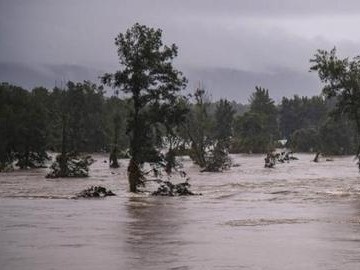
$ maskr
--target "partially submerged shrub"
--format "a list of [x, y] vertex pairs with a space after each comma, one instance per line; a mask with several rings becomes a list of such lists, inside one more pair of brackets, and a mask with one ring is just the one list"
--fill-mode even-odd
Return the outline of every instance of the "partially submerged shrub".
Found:
[[193, 192], [189, 190], [190, 186], [190, 185], [187, 181], [182, 183], [176, 184], [174, 184], [169, 181], [164, 181], [156, 191], [152, 193], [152, 195], [159, 196], [181, 196], [198, 195], [193, 193]]
[[14, 164], [22, 169], [35, 168], [45, 168], [45, 161], [50, 159], [46, 152], [26, 152], [24, 153], [16, 153], [15, 156], [18, 160], [16, 164]]
[[71, 177], [88, 177], [89, 166], [95, 161], [90, 156], [86, 156], [82, 157], [74, 153], [68, 153], [64, 155], [61, 154], [56, 156], [55, 162], [50, 166], [51, 172], [46, 175], [47, 178]]
[[[168, 171], [168, 163], [157, 163], [149, 164], [151, 169], [146, 172], [142, 171], [141, 178], [142, 180], [138, 187], [143, 192], [149, 192], [155, 196], [180, 196], [199, 195], [201, 194], [196, 194], [191, 191], [189, 182], [190, 178], [187, 176], [186, 172], [182, 170], [182, 164], [175, 160], [174, 166], [171, 172]], [[147, 185], [152, 182], [155, 185]]]
[[265, 160], [265, 168], [273, 168], [276, 164], [277, 163], [283, 163], [287, 162], [288, 163], [293, 160], [298, 160], [298, 158], [294, 156], [292, 152], [288, 152], [284, 151], [280, 153], [272, 152], [268, 152], [267, 155], [264, 160]]
[[220, 172], [224, 170], [229, 169], [231, 166], [232, 162], [229, 156], [228, 155], [227, 149], [219, 144], [217, 144], [214, 149], [210, 153], [210, 154], [206, 159], [206, 163], [205, 167], [202, 171], [202, 172], [206, 171], [207, 172]]
[[84, 190], [77, 194], [76, 193], [76, 198], [98, 198], [110, 196], [115, 196], [117, 195], [110, 190], [108, 190], [104, 187], [100, 186], [92, 186], [89, 188]]
[[12, 163], [0, 163], [0, 172], [10, 172], [14, 171], [14, 167]]

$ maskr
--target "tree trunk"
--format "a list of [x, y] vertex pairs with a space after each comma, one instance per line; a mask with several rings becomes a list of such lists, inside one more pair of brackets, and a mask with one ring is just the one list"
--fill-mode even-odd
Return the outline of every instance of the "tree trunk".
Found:
[[61, 155], [59, 159], [60, 175], [60, 177], [65, 177], [67, 174], [67, 166], [66, 147], [67, 142], [66, 131], [66, 117], [67, 116], [63, 115], [62, 131], [62, 138], [61, 151]]
[[113, 143], [114, 145], [112, 151], [111, 150], [109, 161], [111, 169], [112, 168], [118, 168], [120, 167], [117, 159], [118, 159], [117, 155], [118, 149], [117, 150], [118, 134], [118, 123], [116, 122], [117, 118], [115, 116], [114, 121], [114, 139]]
[[133, 131], [131, 135], [130, 143], [131, 157], [128, 168], [128, 178], [129, 182], [130, 192], [136, 193], [138, 190], [137, 191], [137, 187], [141, 182], [141, 171], [139, 165], [139, 150], [140, 146], [138, 140], [140, 132], [139, 121], [139, 115], [140, 107], [141, 107], [138, 94], [137, 94], [133, 96], [134, 106], [134, 122]]
[[115, 147], [110, 154], [109, 162], [110, 164], [109, 166], [112, 168], [119, 168], [120, 166], [117, 159], [117, 151], [116, 147]]
[[141, 181], [141, 171], [138, 164], [137, 163], [134, 159], [135, 158], [131, 158], [128, 167], [128, 179], [130, 188], [130, 192], [136, 193], [138, 191], [137, 188], [138, 185]]
[[319, 157], [321, 153], [319, 152], [317, 152], [315, 157], [313, 161], [314, 162], [319, 162]]
[[174, 151], [170, 146], [170, 148], [165, 157], [166, 164], [165, 167], [165, 171], [167, 174], [171, 174], [172, 172], [172, 170], [175, 166], [175, 162], [176, 160]]

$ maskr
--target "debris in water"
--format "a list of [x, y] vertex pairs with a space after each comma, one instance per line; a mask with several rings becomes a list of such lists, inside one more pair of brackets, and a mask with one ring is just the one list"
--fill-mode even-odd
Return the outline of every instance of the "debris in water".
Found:
[[73, 177], [88, 177], [89, 166], [94, 163], [94, 159], [91, 158], [91, 156], [80, 156], [75, 153], [67, 153], [64, 155], [61, 154], [57, 156], [55, 161], [50, 167], [51, 171], [46, 175], [46, 178]]
[[108, 190], [104, 187], [100, 186], [92, 186], [89, 188], [84, 190], [77, 194], [76, 193], [76, 198], [97, 198], [111, 196], [115, 196], [117, 195], [110, 190]]
[[196, 194], [189, 190], [190, 185], [187, 181], [182, 183], [176, 184], [174, 184], [169, 181], [163, 181], [160, 186], [156, 191], [152, 193], [152, 195], [159, 196], [184, 196], [199, 195], [201, 194]]
[[275, 155], [272, 153], [267, 153], [267, 155], [264, 160], [265, 160], [265, 168], [273, 168], [275, 165]]
[[283, 163], [287, 162], [288, 163], [292, 160], [298, 160], [298, 158], [293, 156], [293, 152], [286, 152], [284, 151], [280, 153], [273, 152], [269, 152], [265, 158], [265, 168], [274, 168], [275, 164], [278, 163]]

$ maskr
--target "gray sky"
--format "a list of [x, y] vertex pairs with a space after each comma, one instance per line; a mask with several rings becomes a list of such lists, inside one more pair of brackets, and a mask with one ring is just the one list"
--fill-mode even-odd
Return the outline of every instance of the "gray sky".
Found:
[[167, 0], [20, 0], [0, 0], [0, 62], [63, 64], [69, 64], [108, 69], [116, 66], [117, 60], [114, 44], [114, 37], [125, 30], [136, 22], [163, 29], [165, 42], [179, 45], [178, 66], [185, 67], [228, 68], [251, 72], [272, 73], [282, 70], [289, 70], [306, 73], [309, 68], [309, 59], [318, 48], [330, 49], [335, 45], [342, 56], [354, 56], [360, 53], [360, 33], [358, 29], [360, 22], [360, 1], [354, 0], [243, 0], [239, 1], [191, 0], [173, 1]]

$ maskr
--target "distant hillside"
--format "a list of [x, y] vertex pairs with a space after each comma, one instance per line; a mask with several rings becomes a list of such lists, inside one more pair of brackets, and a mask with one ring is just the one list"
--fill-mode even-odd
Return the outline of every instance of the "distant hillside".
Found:
[[[216, 68], [181, 68], [189, 81], [187, 92], [191, 92], [201, 83], [211, 95], [213, 100], [221, 98], [225, 98], [243, 103], [247, 103], [249, 97], [254, 90], [256, 86], [261, 86], [269, 89], [271, 95], [276, 101], [280, 101], [283, 96], [291, 96], [295, 94], [312, 96], [320, 93], [320, 84], [316, 74], [302, 73], [285, 70], [277, 70], [271, 73], [262, 73], [243, 71], [234, 69]], [[99, 83], [98, 77], [106, 72], [105, 71], [76, 65], [29, 65], [13, 63], [0, 63], [0, 81], [4, 81], [30, 89], [37, 86], [44, 86], [52, 89], [55, 85], [60, 86], [69, 80], [76, 81], [90, 80], [94, 82]], [[112, 72], [112, 69], [107, 70]]]
[[276, 101], [280, 101], [283, 96], [291, 96], [295, 94], [307, 96], [311, 96], [320, 94], [321, 86], [316, 74], [311, 74], [307, 72], [302, 73], [285, 70], [278, 70], [271, 73], [260, 73], [237, 70], [233, 69], [213, 68], [206, 69], [198, 68], [199, 69], [190, 68], [183, 71], [189, 80], [188, 88], [194, 89], [199, 85], [199, 81], [212, 95], [213, 99], [225, 98], [247, 103], [250, 95], [255, 90], [255, 86], [260, 86], [268, 89], [272, 98]]
[[99, 82], [98, 77], [104, 73], [103, 71], [76, 65], [32, 65], [13, 63], [0, 63], [0, 81], [4, 81], [13, 84], [21, 86], [27, 89], [31, 89], [37, 86], [43, 86], [49, 88], [53, 88], [55, 85], [60, 86], [64, 84], [64, 82], [71, 80], [76, 81], [90, 80], [94, 82]]

